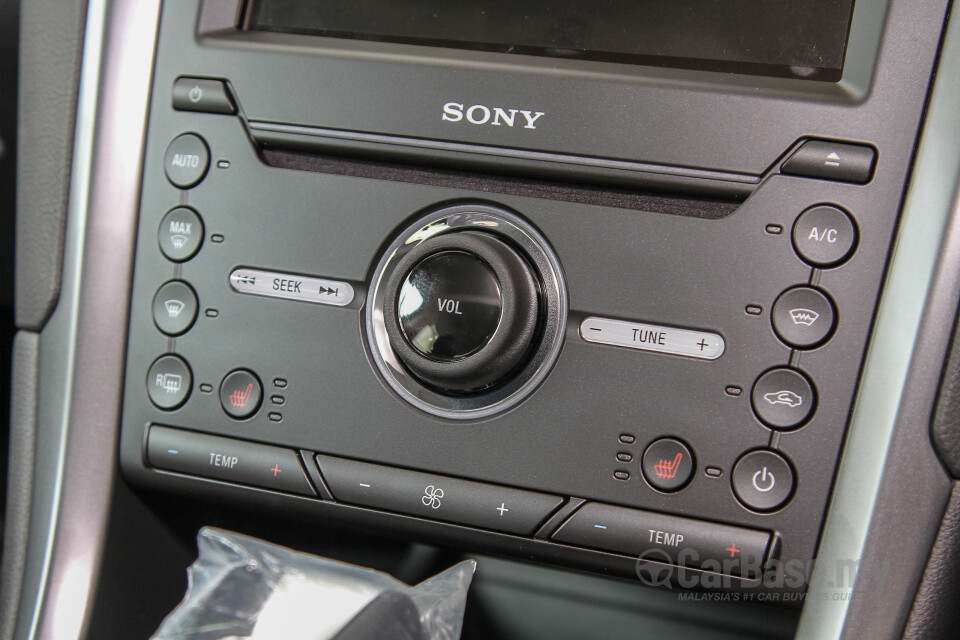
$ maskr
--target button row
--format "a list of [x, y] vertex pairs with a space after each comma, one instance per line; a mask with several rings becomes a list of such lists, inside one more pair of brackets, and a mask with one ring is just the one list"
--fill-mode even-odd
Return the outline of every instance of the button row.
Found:
[[[732, 488], [739, 501], [747, 508], [759, 512], [770, 512], [786, 504], [792, 496], [794, 484], [794, 474], [791, 466], [779, 453], [769, 450], [756, 450], [745, 454], [736, 462], [731, 479]], [[659, 438], [647, 446], [641, 461], [641, 470], [647, 483], [656, 490], [667, 493], [680, 491], [689, 484], [695, 473], [696, 461], [691, 449], [683, 442], [675, 438]], [[618, 454], [618, 461], [628, 462], [633, 458], [628, 454]]]
[[[314, 461], [332, 495], [338, 502], [523, 536], [532, 536], [566, 501], [566, 497], [423, 473], [317, 454]], [[551, 537], [552, 541], [753, 579], [760, 577], [770, 542], [770, 533], [598, 503], [587, 503], [569, 516]], [[296, 451], [156, 425], [150, 427], [147, 442], [147, 460], [154, 468], [308, 496], [316, 495]], [[775, 484], [775, 476], [784, 472], [769, 461], [759, 460], [765, 465], [758, 476], [761, 489]]]
[[[177, 354], [166, 354], [155, 360], [149, 369], [146, 380], [147, 393], [150, 400], [159, 410], [172, 411], [182, 406], [190, 398], [193, 383], [191, 369], [185, 360]], [[228, 373], [222, 381], [219, 390], [219, 399], [224, 412], [231, 417], [238, 420], [248, 419], [257, 413], [261, 406], [263, 398], [263, 386], [258, 376], [252, 371], [245, 369], [237, 369]]]

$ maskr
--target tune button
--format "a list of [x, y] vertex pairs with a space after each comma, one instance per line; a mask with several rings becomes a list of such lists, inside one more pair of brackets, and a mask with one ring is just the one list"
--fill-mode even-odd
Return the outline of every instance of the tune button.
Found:
[[799, 427], [806, 422], [813, 413], [816, 403], [815, 393], [812, 385], [805, 375], [796, 370], [788, 368], [777, 368], [768, 371], [759, 377], [753, 386], [752, 401], [754, 412], [761, 421], [768, 426], [780, 430], [787, 430]]
[[199, 215], [193, 209], [181, 206], [171, 210], [163, 217], [158, 230], [158, 242], [161, 252], [170, 260], [176, 262], [183, 262], [193, 257], [197, 252], [202, 244], [204, 233], [204, 225]]
[[180, 357], [172, 354], [159, 357], [151, 366], [146, 377], [146, 386], [149, 399], [158, 408], [164, 410], [173, 410], [183, 405], [190, 396], [192, 388], [192, 377], [190, 369], [186, 362]]
[[678, 491], [688, 484], [693, 475], [695, 466], [693, 456], [689, 448], [681, 441], [671, 438], [661, 438], [650, 444], [643, 455], [641, 466], [644, 477], [651, 486], [661, 491], [668, 492]]
[[190, 133], [185, 133], [175, 138], [168, 146], [164, 158], [164, 168], [167, 178], [173, 185], [183, 189], [191, 188], [200, 182], [205, 176], [209, 166], [210, 156], [209, 150], [205, 142], [200, 136]]
[[794, 474], [790, 465], [782, 455], [770, 450], [756, 450], [746, 454], [739, 459], [731, 476], [732, 489], [740, 502], [749, 509], [760, 512], [766, 512], [774, 510], [785, 504], [793, 492]]
[[806, 349], [817, 347], [827, 341], [833, 332], [836, 322], [836, 315], [833, 303], [822, 291], [806, 286], [798, 286], [790, 289], [781, 294], [773, 306], [771, 315], [773, 328], [780, 339], [787, 344], [795, 348]]
[[852, 254], [857, 242], [857, 230], [852, 218], [845, 212], [835, 207], [820, 205], [804, 211], [798, 218], [794, 226], [792, 237], [795, 250], [804, 261], [816, 267], [830, 267], [837, 266], [847, 260]]
[[230, 417], [240, 420], [253, 416], [259, 409], [263, 397], [262, 385], [258, 377], [252, 372], [246, 369], [237, 369], [226, 375], [221, 384], [219, 391], [219, 398], [223, 409]]
[[166, 282], [155, 294], [152, 307], [154, 321], [158, 329], [165, 334], [175, 336], [185, 333], [193, 324], [197, 316], [198, 308], [198, 301], [195, 292], [187, 283], [177, 280]]

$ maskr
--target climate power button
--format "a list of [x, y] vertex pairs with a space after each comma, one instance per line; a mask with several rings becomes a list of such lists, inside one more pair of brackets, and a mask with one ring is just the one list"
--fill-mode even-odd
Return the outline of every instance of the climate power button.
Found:
[[769, 450], [756, 450], [742, 456], [735, 466], [731, 480], [734, 492], [741, 503], [749, 509], [760, 512], [772, 511], [787, 503], [793, 491], [794, 476], [791, 466], [779, 453]]

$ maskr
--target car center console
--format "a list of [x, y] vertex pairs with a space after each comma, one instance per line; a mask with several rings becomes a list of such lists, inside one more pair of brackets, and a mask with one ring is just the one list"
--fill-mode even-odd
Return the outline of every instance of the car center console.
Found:
[[[603, 35], [606, 17], [582, 33], [576, 16], [543, 33], [504, 22], [476, 20], [461, 6], [430, 20], [415, 13], [397, 25], [333, 1], [293, 14], [283, 3], [194, 1], [162, 8], [148, 124], [129, 326], [120, 455], [123, 474], [136, 485], [293, 509], [325, 525], [361, 527], [656, 581], [662, 567], [679, 567], [666, 580], [693, 586], [713, 577], [726, 589], [754, 585], [781, 592], [800, 592], [817, 548], [880, 291], [939, 38], [886, 3], [796, 3], [800, 14], [757, 16], [732, 2], [729, 14], [696, 18], [762, 34], [810, 19], [792, 58], [758, 47], [722, 58], [710, 43], [688, 38], [646, 48]], [[655, 3], [650, 30], [672, 24], [669, 3]], [[812, 32], [823, 54], [809, 58]], [[625, 2], [620, 20], [636, 20]]]

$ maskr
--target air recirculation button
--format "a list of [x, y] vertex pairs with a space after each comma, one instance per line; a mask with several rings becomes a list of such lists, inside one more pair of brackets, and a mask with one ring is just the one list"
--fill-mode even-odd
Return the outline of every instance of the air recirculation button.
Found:
[[403, 258], [387, 284], [387, 294], [384, 304], [384, 324], [399, 358], [412, 374], [431, 387], [451, 394], [470, 394], [496, 385], [527, 361], [537, 329], [540, 310], [539, 288], [530, 267], [514, 248], [490, 233], [474, 231], [441, 234], [425, 241]]

